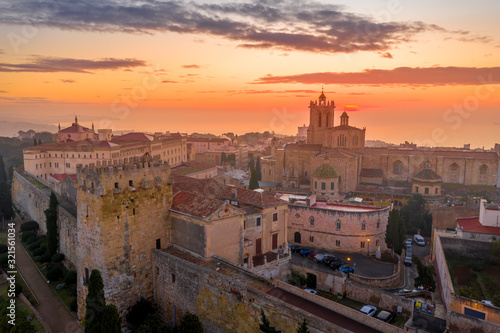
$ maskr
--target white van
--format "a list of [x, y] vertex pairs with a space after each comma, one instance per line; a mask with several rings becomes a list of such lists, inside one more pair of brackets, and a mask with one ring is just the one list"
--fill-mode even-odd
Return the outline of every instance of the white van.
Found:
[[418, 234], [414, 235], [414, 241], [415, 241], [417, 245], [421, 246], [425, 246], [425, 242], [424, 238], [420, 235], [416, 235]]

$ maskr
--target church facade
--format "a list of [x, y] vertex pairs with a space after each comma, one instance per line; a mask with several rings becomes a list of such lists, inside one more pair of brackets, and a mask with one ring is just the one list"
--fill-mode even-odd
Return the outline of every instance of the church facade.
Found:
[[[381, 148], [365, 147], [365, 137], [366, 127], [362, 129], [349, 125], [349, 115], [344, 111], [340, 117], [340, 125], [335, 126], [335, 104], [333, 100], [328, 101], [323, 91], [318, 99], [310, 102], [310, 122], [307, 132], [307, 143], [298, 143], [288, 144], [277, 150], [273, 156], [263, 157], [261, 161], [262, 169], [262, 180], [281, 183], [283, 188], [314, 192], [320, 199], [335, 200], [336, 196], [329, 190], [322, 191], [315, 187], [314, 173], [325, 163], [333, 167], [337, 178], [337, 188], [340, 193], [355, 192], [365, 185], [374, 188], [408, 189], [408, 191], [421, 193], [425, 196], [441, 196], [441, 184], [453, 184], [467, 186], [495, 187], [500, 185], [499, 155], [500, 145], [491, 150], [472, 150], [468, 148], [431, 148], [411, 146]], [[424, 169], [429, 170], [421, 174]]]

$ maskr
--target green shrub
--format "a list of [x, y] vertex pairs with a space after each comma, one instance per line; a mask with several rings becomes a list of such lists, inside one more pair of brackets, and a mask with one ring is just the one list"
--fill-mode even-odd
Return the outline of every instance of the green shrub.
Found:
[[2, 253], [4, 254], [0, 254], [0, 266], [6, 266], [8, 263], [8, 253]]
[[47, 249], [47, 242], [43, 242], [42, 244], [41, 242], [40, 249], [43, 249], [45, 252]]
[[75, 297], [70, 303], [70, 310], [74, 312], [77, 312], [78, 308], [77, 300]]
[[32, 251], [39, 248], [41, 244], [41, 242], [40, 241], [36, 241], [27, 246], [27, 249], [30, 251]]
[[68, 271], [64, 279], [64, 282], [68, 285], [72, 284], [76, 284], [77, 280], [77, 275], [76, 271]]
[[70, 296], [77, 297], [77, 288], [76, 284], [73, 284], [68, 287], [68, 293]]
[[29, 245], [37, 241], [37, 240], [36, 236], [32, 236], [30, 237], [26, 240], [26, 244]]
[[51, 262], [56, 263], [58, 263], [64, 260], [65, 256], [63, 255], [65, 254], [57, 253], [53, 255], [51, 259]]
[[28, 232], [23, 232], [21, 239], [24, 243], [29, 237], [36, 236], [36, 232], [32, 231], [26, 231]]
[[47, 235], [39, 235], [37, 236], [38, 240], [46, 240], [47, 239]]
[[148, 314], [153, 314], [155, 311], [153, 305], [148, 301], [142, 298], [129, 309], [125, 319], [134, 327], [140, 327], [144, 322]]
[[64, 275], [63, 270], [59, 267], [53, 267], [47, 271], [47, 275], [46, 275], [48, 280], [55, 281], [62, 279]]
[[44, 254], [45, 252], [46, 251], [40, 248], [37, 249], [33, 250], [33, 254], [36, 258], [36, 256], [40, 256]]
[[38, 262], [42, 263], [49, 262], [50, 262], [51, 258], [49, 254], [44, 254], [39, 257], [37, 257], [36, 256], [35, 261], [37, 261], [36, 258], [39, 258]]
[[35, 256], [34, 259], [35, 262], [40, 262], [41, 256]]
[[20, 230], [22, 232], [34, 230], [35, 231], [39, 229], [39, 224], [35, 221], [28, 221], [30, 222], [26, 222], [22, 224], [21, 223]]
[[16, 297], [21, 293], [23, 289], [21, 284], [19, 284], [16, 280], [15, 285], [15, 295]]
[[8, 251], [8, 246], [4, 244], [0, 244], [0, 254], [5, 253], [9, 252]]

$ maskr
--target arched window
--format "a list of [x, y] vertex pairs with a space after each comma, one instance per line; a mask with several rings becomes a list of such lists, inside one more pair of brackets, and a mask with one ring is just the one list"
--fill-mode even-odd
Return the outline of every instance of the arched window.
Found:
[[330, 126], [329, 113], [327, 113], [326, 116], [326, 127], [329, 127]]
[[479, 172], [479, 184], [484, 185], [488, 185], [488, 166], [484, 164], [480, 166]]
[[361, 230], [366, 230], [366, 224], [364, 221], [361, 226]]
[[424, 164], [424, 169], [431, 169], [431, 163], [428, 159]]
[[295, 243], [299, 243], [300, 245], [301, 241], [301, 234], [299, 232], [295, 232], [294, 237], [294, 241]]
[[322, 125], [322, 116], [320, 112], [319, 114], [318, 123], [318, 127], [321, 127]]
[[341, 222], [339, 219], [336, 223], [336, 229], [339, 230], [341, 229]]
[[393, 170], [394, 174], [402, 174], [403, 167], [403, 163], [401, 161], [397, 160], [398, 161], [394, 162], [393, 166]]
[[314, 226], [314, 221], [315, 223], [314, 219], [315, 218], [311, 216], [309, 220], [310, 222], [310, 226]]
[[454, 163], [450, 165], [449, 170], [449, 182], [452, 183], [459, 183], [459, 181], [460, 167], [455, 163]]

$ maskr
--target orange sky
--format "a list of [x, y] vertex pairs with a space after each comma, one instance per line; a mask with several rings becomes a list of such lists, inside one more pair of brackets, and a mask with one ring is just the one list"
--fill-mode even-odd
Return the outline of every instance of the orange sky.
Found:
[[151, 131], [211, 132], [215, 133], [272, 130], [278, 133], [295, 134], [298, 126], [308, 122], [308, 101], [317, 98], [323, 85], [328, 99], [334, 99], [339, 112], [347, 105], [359, 105], [355, 110], [348, 109], [352, 125], [367, 128], [367, 138], [399, 143], [406, 140], [432, 146], [471, 144], [475, 147], [489, 147], [499, 141], [500, 111], [500, 28], [496, 15], [500, 10], [498, 2], [491, 0], [476, 1], [473, 6], [467, 1], [443, 1], [438, 4], [432, 1], [361, 1], [353, 5], [348, 2], [260, 2], [199, 1], [194, 3], [176, 2], [156, 2], [125, 5], [121, 2], [103, 1], [116, 15], [110, 15], [97, 3], [83, 1], [75, 8], [65, 4], [44, 8], [35, 0], [19, 4], [0, 0], [0, 111], [2, 122], [26, 121], [36, 124], [69, 124], [77, 113], [82, 123], [105, 127]]

